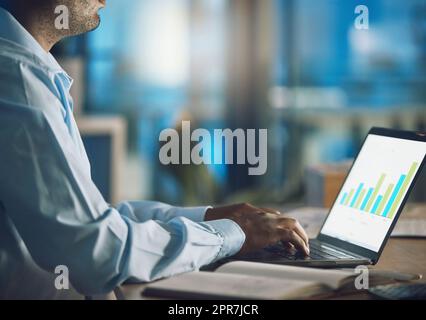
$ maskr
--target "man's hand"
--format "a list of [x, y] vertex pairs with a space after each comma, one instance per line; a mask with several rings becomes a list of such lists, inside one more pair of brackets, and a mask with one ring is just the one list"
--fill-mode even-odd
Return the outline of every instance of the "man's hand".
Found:
[[205, 220], [208, 221], [222, 219], [228, 219], [232, 220], [238, 224], [246, 235], [246, 239], [242, 248], [238, 254], [241, 255], [257, 250], [262, 249], [269, 245], [275, 244], [280, 241], [289, 247], [294, 247], [298, 250], [307, 255], [309, 254], [309, 250], [308, 237], [306, 233], [299, 223], [294, 219], [282, 217], [278, 211], [272, 209], [255, 207], [249, 204], [238, 204], [236, 205], [228, 206], [210, 209], [206, 211]]

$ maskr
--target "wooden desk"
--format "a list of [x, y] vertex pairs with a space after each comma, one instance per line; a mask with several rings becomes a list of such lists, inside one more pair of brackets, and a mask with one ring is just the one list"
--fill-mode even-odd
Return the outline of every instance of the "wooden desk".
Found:
[[[420, 281], [426, 282], [426, 239], [414, 239], [393, 238], [389, 239], [377, 265], [370, 267], [376, 269], [401, 272], [407, 273], [422, 274], [424, 278]], [[142, 298], [141, 293], [145, 286], [143, 285], [125, 285], [120, 288], [125, 299], [138, 300], [147, 298]], [[423, 217], [426, 212], [426, 205], [421, 206], [408, 206], [402, 215], [406, 218], [416, 218]], [[307, 231], [310, 237], [315, 237], [327, 213], [327, 210], [317, 208], [316, 211], [319, 218], [314, 224], [313, 228], [308, 228]], [[301, 222], [306, 220], [306, 216], [312, 216], [312, 208], [306, 208], [305, 213], [299, 209], [288, 213], [288, 215], [298, 218]], [[342, 296], [336, 296], [331, 299], [373, 299], [374, 297], [364, 292]], [[281, 212], [286, 212], [285, 207]]]
[[[426, 239], [390, 239], [382, 255], [378, 264], [371, 268], [385, 270], [393, 270], [401, 272], [423, 274], [423, 279], [419, 281], [426, 282]], [[148, 299], [140, 295], [145, 286], [146, 285], [131, 285], [125, 285], [121, 287], [121, 289], [124, 299], [135, 300]], [[334, 297], [331, 299], [373, 299], [373, 297], [367, 293], [358, 293], [360, 294], [354, 294]]]
[[[371, 268], [382, 270], [391, 270], [409, 273], [422, 274], [423, 278], [417, 281], [426, 282], [426, 239], [390, 239], [387, 244], [380, 259], [378, 264]], [[331, 299], [335, 300], [369, 300], [375, 297], [365, 292], [359, 292], [361, 293], [341, 296], [336, 296]]]
[[395, 270], [402, 272], [423, 274], [424, 278], [421, 280], [426, 281], [426, 239], [390, 239], [386, 246], [378, 264], [372, 268], [380, 269]]

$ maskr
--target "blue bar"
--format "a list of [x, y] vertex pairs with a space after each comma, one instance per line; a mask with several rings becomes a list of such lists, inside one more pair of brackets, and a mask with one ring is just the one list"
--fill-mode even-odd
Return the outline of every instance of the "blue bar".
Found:
[[384, 217], [386, 217], [390, 210], [402, 186], [406, 178], [406, 175], [401, 175], [401, 176], [395, 188], [389, 201], [388, 202], [382, 215]]
[[380, 197], [379, 195], [375, 203], [371, 212], [373, 214], [375, 214], [381, 201], [383, 197], [381, 194]]
[[347, 193], [345, 193], [342, 198], [340, 202], [341, 205], [343, 205], [345, 200], [347, 196]]
[[364, 211], [365, 208], [367, 204], [369, 199], [371, 196], [374, 190], [374, 188], [370, 188], [361, 206], [360, 210]]
[[350, 203], [350, 207], [353, 207], [354, 206], [361, 191], [364, 185], [364, 183], [361, 183], [358, 188], [353, 199], [352, 200], [351, 205]]

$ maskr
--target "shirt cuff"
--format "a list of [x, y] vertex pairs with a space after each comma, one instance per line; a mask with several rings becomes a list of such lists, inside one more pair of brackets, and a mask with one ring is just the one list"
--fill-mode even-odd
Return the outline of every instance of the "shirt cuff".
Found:
[[179, 207], [175, 209], [175, 213], [177, 217], [184, 217], [195, 222], [199, 223], [204, 221], [206, 210], [213, 208], [208, 206], [206, 207], [185, 207], [179, 208]]
[[227, 219], [223, 219], [221, 220], [215, 220], [203, 223], [213, 228], [223, 240], [221, 248], [218, 254], [215, 259], [215, 261], [232, 256], [240, 251], [245, 241], [246, 237], [243, 231], [238, 224], [231, 220]]

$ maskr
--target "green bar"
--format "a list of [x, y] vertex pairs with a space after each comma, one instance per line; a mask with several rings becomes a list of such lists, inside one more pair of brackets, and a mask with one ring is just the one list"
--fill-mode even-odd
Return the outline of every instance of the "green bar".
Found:
[[348, 195], [349, 194], [345, 193], [344, 194], [340, 202], [341, 205], [344, 205], [345, 200]]
[[384, 180], [386, 176], [386, 174], [382, 174], [379, 180], [376, 185], [373, 193], [367, 205], [366, 210], [366, 211], [370, 212], [370, 210], [376, 198], [381, 186], [382, 185]]
[[350, 207], [354, 207], [356, 203], [360, 193], [364, 185], [364, 183], [360, 183], [360, 185], [358, 187], [354, 197], [351, 202]]
[[373, 208], [371, 212], [373, 214], [375, 214], [378, 208], [378, 207], [380, 204], [383, 197], [384, 196], [380, 195], [377, 198], [377, 199], [374, 204]]
[[383, 200], [381, 202], [377, 212], [375, 213], [378, 215], [382, 215], [384, 207], [387, 202], [394, 187], [394, 184], [390, 184], [386, 190], [385, 194], [384, 195]]
[[406, 175], [404, 174], [402, 175], [401, 175], [397, 183], [387, 204], [382, 215], [382, 216], [387, 217], [390, 210], [395, 200], [395, 199], [399, 192], [406, 178]]
[[348, 205], [351, 198], [354, 192], [354, 189], [352, 189], [349, 194], [347, 198], [346, 197], [345, 205]]
[[417, 169], [419, 164], [415, 161], [410, 168], [410, 169], [400, 190], [392, 206], [389, 215], [388, 213], [388, 218], [392, 219], [396, 212], [399, 206], [399, 204], [408, 187], [411, 182], [414, 175]]
[[355, 208], [358, 209], [359, 209], [359, 207], [363, 199], [366, 192], [366, 189], [363, 189], [360, 194], [358, 199], [355, 205]]

